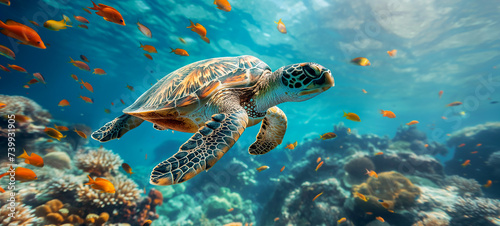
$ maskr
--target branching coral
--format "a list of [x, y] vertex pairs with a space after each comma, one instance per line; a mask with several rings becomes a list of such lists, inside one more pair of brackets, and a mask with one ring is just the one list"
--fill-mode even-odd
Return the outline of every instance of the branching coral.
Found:
[[77, 200], [84, 205], [94, 206], [99, 208], [103, 208], [109, 206], [135, 206], [140, 196], [141, 191], [137, 189], [137, 184], [132, 180], [124, 176], [120, 175], [121, 176], [106, 178], [114, 185], [116, 193], [101, 193], [100, 191], [93, 189], [88, 185], [79, 185], [77, 189]]
[[469, 197], [471, 197], [482, 196], [483, 192], [482, 194], [481, 185], [476, 181], [477, 180], [464, 178], [456, 175], [452, 175], [454, 176], [450, 176], [445, 179], [445, 184], [449, 186], [453, 186], [457, 188], [460, 196]]
[[73, 201], [79, 187], [80, 182], [76, 180], [74, 176], [64, 176], [60, 177], [55, 177], [50, 180], [46, 183], [44, 188], [39, 196], [47, 196], [55, 198], [56, 197], [63, 200], [64, 202], [68, 202]]
[[109, 176], [110, 173], [117, 170], [123, 162], [119, 155], [115, 154], [111, 151], [103, 148], [100, 148], [96, 150], [91, 148], [86, 148], [79, 151], [79, 152], [74, 159], [76, 166], [84, 171], [89, 173], [94, 176]]
[[[24, 225], [22, 226], [36, 225], [41, 220], [35, 216], [29, 206], [23, 205], [25, 204], [16, 203], [15, 210], [11, 211], [10, 207], [11, 207], [9, 203], [8, 203], [0, 207], [0, 225]], [[14, 212], [14, 216], [10, 215]]]
[[497, 218], [500, 214], [500, 201], [486, 198], [464, 198], [460, 197], [457, 201], [453, 207], [453, 210], [449, 213], [452, 218], [450, 225], [462, 226], [477, 225], [494, 225], [488, 218]]

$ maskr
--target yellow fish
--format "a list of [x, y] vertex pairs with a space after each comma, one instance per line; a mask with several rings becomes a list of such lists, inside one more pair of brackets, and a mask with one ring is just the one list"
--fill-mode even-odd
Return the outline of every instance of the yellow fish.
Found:
[[59, 131], [53, 128], [47, 127], [45, 127], [44, 132], [49, 136], [60, 141], [61, 138], [65, 138], [67, 136], [65, 135], [63, 136]]
[[286, 26], [284, 26], [286, 25], [282, 22], [281, 17], [278, 22], [274, 22], [277, 24], [277, 28], [280, 33], [287, 34]]
[[353, 113], [347, 113], [345, 111], [343, 117], [347, 117], [345, 118], [352, 121], [355, 121], [360, 122], [361, 121], [359, 116], [357, 114]]
[[284, 148], [287, 149], [294, 150], [298, 143], [297, 142], [296, 140], [293, 144], [289, 144]]
[[63, 15], [63, 20], [57, 21], [53, 20], [49, 20], [45, 22], [43, 26], [49, 30], [58, 31], [62, 29], [66, 29], [68, 27], [73, 27], [69, 24], [71, 24], [71, 21], [67, 17]]
[[265, 166], [262, 166], [257, 168], [256, 167], [257, 171], [261, 172], [265, 170], [269, 169], [269, 166], [263, 165]]

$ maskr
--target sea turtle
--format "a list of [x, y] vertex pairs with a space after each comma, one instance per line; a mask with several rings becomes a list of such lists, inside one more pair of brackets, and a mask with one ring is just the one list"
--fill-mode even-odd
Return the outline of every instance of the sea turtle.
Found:
[[285, 66], [273, 72], [267, 64], [254, 56], [239, 56], [208, 59], [193, 63], [174, 71], [163, 78], [143, 94], [130, 106], [123, 110], [124, 114], [109, 122], [92, 134], [92, 138], [104, 142], [121, 137], [130, 130], [138, 126], [145, 120], [154, 124], [154, 128], [158, 130], [170, 129], [183, 132], [196, 133], [182, 145], [176, 154], [157, 165], [153, 170], [150, 177], [150, 183], [156, 185], [168, 185], [180, 183], [189, 180], [199, 173], [212, 167], [235, 143], [247, 127], [252, 126], [263, 121], [256, 140], [249, 148], [249, 153], [253, 155], [265, 154], [281, 144], [287, 125], [287, 117], [276, 105], [290, 101], [298, 102], [310, 99], [334, 86], [334, 80], [329, 69], [315, 63], [302, 63]]

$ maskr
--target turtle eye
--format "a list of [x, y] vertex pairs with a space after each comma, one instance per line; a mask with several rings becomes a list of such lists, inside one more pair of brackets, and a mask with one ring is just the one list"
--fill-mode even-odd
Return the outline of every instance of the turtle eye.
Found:
[[313, 65], [305, 65], [303, 68], [304, 71], [306, 75], [312, 78], [317, 78], [321, 73], [321, 71], [317, 66]]

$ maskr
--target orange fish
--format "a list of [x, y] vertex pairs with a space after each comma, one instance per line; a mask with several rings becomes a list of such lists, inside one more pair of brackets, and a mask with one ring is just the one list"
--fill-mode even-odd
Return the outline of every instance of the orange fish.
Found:
[[99, 68], [95, 68], [93, 72], [93, 74], [102, 75], [106, 75], [107, 74], [103, 69]]
[[380, 112], [384, 118], [385, 117], [392, 118], [396, 118], [396, 116], [392, 111], [384, 110], [380, 110]]
[[197, 23], [195, 24], [190, 20], [191, 25], [185, 28], [191, 28], [191, 31], [193, 31], [202, 37], [205, 37], [207, 33], [206, 29], [201, 24]]
[[93, 6], [94, 7], [88, 7], [89, 9], [96, 10], [96, 14], [103, 17], [104, 20], [114, 23], [124, 26], [126, 25], [124, 20], [122, 16], [119, 12], [119, 11], [112, 7], [102, 4], [100, 4], [96, 5], [92, 0]]
[[40, 26], [37, 22], [30, 20], [29, 21], [29, 22], [38, 27]]
[[35, 84], [39, 82], [37, 79], [32, 79], [26, 83], [29, 85]]
[[83, 10], [89, 14], [92, 14], [92, 12], [86, 8], [84, 8], [82, 7]]
[[443, 120], [447, 120], [447, 117], [443, 116], [441, 117]]
[[375, 171], [366, 169], [367, 173], [364, 175], [370, 175], [368, 176], [372, 177], [378, 178], [378, 175]]
[[278, 22], [274, 22], [277, 24], [277, 28], [279, 32], [283, 34], [287, 34], [286, 26], [284, 26], [286, 25], [282, 22], [281, 17]]
[[44, 77], [39, 73], [37, 72], [38, 73], [33, 73], [33, 76], [39, 81], [44, 84], [46, 84]]
[[462, 105], [462, 102], [456, 101], [451, 103], [450, 103], [446, 105], [447, 107], [456, 106]]
[[[150, 226], [152, 224], [152, 220], [145, 220], [147, 221], [143, 222], [142, 226]], [[144, 193], [145, 195], [145, 192]]]
[[[125, 105], [125, 101], [124, 103], [123, 99], [120, 99], [120, 102], [124, 105]], [[127, 86], [127, 88], [128, 88], [128, 87]], [[133, 90], [133, 87], [132, 88]]]
[[179, 41], [184, 44], [186, 44], [186, 42], [183, 38], [179, 37]]
[[59, 106], [63, 107], [68, 106], [70, 106], [70, 104], [68, 100], [64, 99], [60, 101], [58, 105]]
[[475, 151], [471, 152], [471, 154], [477, 154], [478, 152], [479, 151]]
[[358, 192], [357, 193], [356, 191], [355, 196], [366, 202], [370, 199], [368, 198], [364, 195]]
[[10, 70], [4, 66], [2, 65], [0, 65], [0, 69], [4, 70], [2, 71], [10, 72]]
[[12, 166], [11, 166], [9, 170], [5, 173], [1, 174], [0, 177], [1, 178], [12, 173], [12, 172], [16, 173], [14, 177], [16, 181], [22, 182], [26, 182], [36, 180], [38, 179], [37, 176], [34, 171], [31, 170], [26, 168], [20, 167], [16, 167], [14, 170]]
[[367, 91], [364, 89], [362, 89], [362, 92], [366, 94], [367, 94]]
[[147, 160], [147, 154], [145, 154], [145, 160]]
[[235, 209], [233, 208], [229, 208], [231, 209], [227, 209], [227, 212], [231, 212]]
[[0, 3], [5, 5], [10, 6], [11, 2], [10, 4], [10, 0], [0, 0]]
[[318, 157], [316, 161], [316, 163], [319, 163], [321, 161], [321, 157]]
[[492, 181], [490, 180], [489, 179], [485, 185], [482, 185], [486, 188], [488, 188], [492, 185]]
[[366, 212], [365, 214], [370, 215], [374, 214], [371, 212]]
[[88, 26], [84, 24], [80, 24], [77, 26], [84, 29], [88, 29]]
[[480, 143], [476, 144], [477, 147], [482, 146], [482, 145], [483, 144]]
[[74, 132], [75, 132], [81, 137], [85, 139], [87, 139], [87, 135], [81, 131], [79, 131], [75, 128], [74, 127]]
[[269, 166], [263, 165], [265, 166], [261, 166], [255, 169], [259, 172], [261, 172], [265, 170], [269, 169]]
[[377, 153], [374, 154], [376, 155], [383, 155], [385, 153], [381, 152], [377, 152]]
[[83, 81], [82, 79], [81, 82], [78, 84], [81, 84], [88, 90], [93, 93], [93, 89], [92, 85], [88, 83]]
[[461, 164], [464, 168], [465, 167], [469, 165], [470, 165], [470, 160], [466, 160], [465, 162]]
[[54, 123], [54, 128], [58, 130], [59, 131], [69, 131], [69, 128], [65, 126], [58, 126], [55, 124]]
[[46, 142], [49, 143], [54, 141], [51, 139], [47, 139]]
[[138, 21], [136, 24], [137, 24], [138, 28], [141, 32], [141, 33], [147, 37], [152, 38], [152, 33], [150, 29], [144, 25], [142, 24]]
[[105, 179], [101, 178], [96, 178], [96, 180], [93, 180], [88, 174], [89, 182], [84, 184], [87, 185], [91, 185], [91, 188], [102, 191], [100, 192], [103, 193], [115, 193], [115, 189], [112, 183], [109, 181]]
[[140, 44], [140, 48], [141, 48], [145, 51], [151, 53], [157, 53], [157, 51], [155, 47], [151, 45], [143, 45], [141, 42]]
[[389, 209], [390, 205], [388, 203], [384, 202], [383, 202], [381, 203], [380, 203], [384, 208]]
[[60, 140], [61, 139], [66, 137], [66, 135], [63, 136], [59, 131], [53, 128], [47, 127], [45, 127], [44, 132], [50, 137], [58, 140], [59, 142]]
[[274, 219], [275, 222], [279, 220], [281, 218], [277, 217]]
[[332, 132], [327, 132], [329, 133], [326, 133], [322, 135], [320, 135], [320, 139], [323, 140], [333, 139], [337, 137], [337, 135], [336, 134]]
[[378, 216], [375, 218], [381, 222], [385, 222], [385, 221], [382, 217]]
[[322, 160], [317, 166], [315, 170], [316, 171], [322, 166], [324, 162]]
[[231, 6], [227, 0], [215, 0], [214, 3], [216, 6], [217, 4], [217, 9], [219, 9], [226, 12], [230, 12], [231, 10]]
[[287, 149], [294, 150], [296, 147], [298, 143], [297, 142], [296, 140], [294, 143], [286, 145], [285, 149]]
[[24, 153], [17, 157], [17, 158], [21, 158], [25, 159], [25, 163], [38, 167], [42, 167], [44, 166], [44, 162], [42, 157], [34, 153], [33, 153], [30, 155], [27, 154], [26, 150], [23, 149]]
[[80, 57], [83, 61], [88, 62], [89, 62], [88, 58], [85, 56], [84, 55], [80, 55]]
[[8, 64], [8, 68], [9, 67], [15, 70], [23, 73], [27, 73], [26, 69], [24, 69], [24, 68], [17, 65], [14, 65]]
[[443, 90], [440, 90], [438, 94], [439, 96], [440, 99], [443, 94]]
[[314, 201], [320, 196], [324, 193], [322, 192], [320, 193], [313, 198], [312, 201]]
[[285, 168], [285, 166], [283, 166], [280, 170], [280, 172], [283, 172]]
[[393, 50], [387, 51], [388, 55], [392, 57], [396, 56], [397, 52], [396, 48], [395, 50], [394, 48]]
[[72, 74], [71, 73], [71, 77], [77, 82], [79, 81], [78, 77], [76, 75]]
[[79, 95], [81, 96], [78, 98], [80, 98], [86, 102], [87, 103], [93, 104], [93, 100], [91, 98]]
[[457, 146], [459, 147], [463, 147], [467, 144], [463, 143], [459, 145]]
[[0, 109], [2, 109], [6, 107], [7, 105], [5, 103], [1, 103], [0, 101]]
[[70, 56], [70, 62], [68, 63], [71, 63], [76, 67], [82, 70], [89, 71], [90, 71], [90, 67], [85, 63], [81, 61], [74, 61]]
[[429, 144], [425, 144], [424, 146], [425, 148], [429, 147]]
[[342, 116], [347, 118], [346, 119], [353, 121], [361, 122], [359, 121], [361, 121], [359, 116], [357, 114], [353, 113], [349, 112], [351, 113], [346, 113], [344, 110], [344, 115]]
[[172, 51], [171, 50], [171, 54], [173, 52], [174, 54], [182, 56], [189, 56], [188, 52], [186, 50], [178, 48], [176, 49], [171, 48]]
[[12, 50], [5, 46], [1, 45], [0, 46], [0, 55], [2, 55], [8, 58], [8, 59], [15, 60], [15, 54]]
[[[127, 84], [126, 86], [130, 91], [134, 91], [134, 87], [131, 86]], [[123, 101], [122, 102], [124, 105]]]
[[202, 39], [202, 40], [209, 44], [210, 44], [210, 39], [205, 36], [200, 38]]
[[75, 20], [76, 20], [82, 23], [87, 23], [88, 25], [89, 21], [87, 19], [81, 16], [78, 16], [74, 15]]
[[132, 168], [126, 163], [124, 163], [121, 165], [124, 170], [131, 175], [135, 172], [132, 172]]
[[19, 44], [29, 45], [38, 48], [43, 49], [47, 49], [43, 42], [38, 33], [31, 28], [23, 24], [16, 22], [12, 20], [7, 20], [5, 23], [0, 20], [0, 29], [1, 27], [0, 33], [12, 38], [19, 40]]
[[405, 124], [409, 126], [412, 125], [417, 124], [420, 122], [416, 120], [413, 120], [408, 123]]
[[352, 58], [351, 63], [361, 66], [370, 66], [371, 64], [367, 58], [363, 57], [358, 57], [353, 59]]
[[351, 134], [351, 129], [349, 128], [347, 128], [347, 134]]
[[144, 56], [146, 56], [148, 59], [153, 60], [152, 56], [149, 54], [145, 53]]
[[346, 222], [347, 219], [345, 218], [346, 217], [342, 218], [337, 221], [337, 225], [341, 224], [345, 222]]
[[[0, 189], [0, 193], [5, 193], [5, 191], [1, 186]], [[1, 2], [1, 1], [0, 0], [0, 2]], [[9, 2], [9, 4], [10, 4], [10, 3]]]

